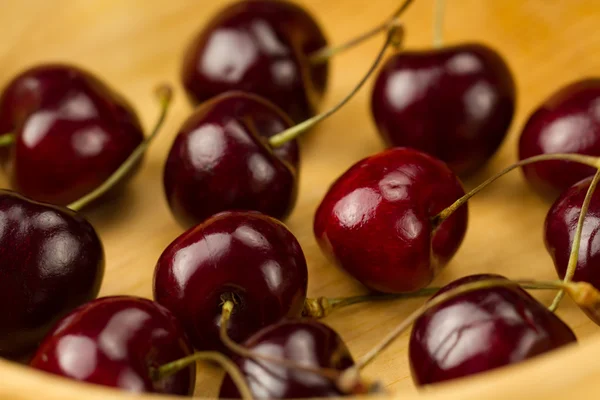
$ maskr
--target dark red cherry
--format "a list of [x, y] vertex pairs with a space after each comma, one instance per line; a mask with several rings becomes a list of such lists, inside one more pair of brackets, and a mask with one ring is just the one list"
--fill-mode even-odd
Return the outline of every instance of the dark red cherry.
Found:
[[62, 205], [66, 205], [82, 197], [103, 183], [127, 158], [144, 139], [142, 128], [135, 112], [123, 98], [91, 74], [74, 66], [57, 64], [47, 64], [29, 69], [14, 78], [5, 88], [0, 99], [0, 125], [2, 133], [13, 132], [16, 141], [10, 153], [7, 166], [13, 187], [21, 193], [36, 200]]
[[301, 7], [287, 1], [266, 0], [237, 1], [220, 11], [194, 39], [186, 51], [181, 74], [183, 83], [191, 101], [197, 104], [228, 91], [240, 90], [257, 94], [278, 105], [297, 123], [304, 121], [315, 114], [326, 89], [328, 72], [328, 62], [311, 64], [308, 59], [309, 54], [326, 46], [327, 42], [315, 19]]
[[[258, 354], [287, 360], [306, 367], [335, 369], [342, 371], [354, 365], [353, 359], [347, 347], [337, 333], [326, 325], [313, 320], [285, 320], [258, 331], [244, 343], [244, 347]], [[254, 398], [259, 399], [284, 399], [338, 397], [344, 395], [330, 379], [307, 371], [296, 370], [263, 360], [238, 357], [235, 361], [244, 375]], [[219, 398], [241, 398], [240, 394], [230, 377], [226, 376], [222, 384]]]
[[314, 219], [314, 232], [322, 251], [347, 272], [370, 289], [388, 293], [408, 292], [423, 288], [431, 282], [441, 267], [445, 266], [460, 246], [466, 230], [468, 212], [466, 207], [461, 207], [438, 227], [434, 226], [431, 218], [465, 194], [460, 181], [444, 163], [422, 152], [409, 148], [394, 148], [359, 161], [334, 182], [320, 204]]
[[268, 138], [292, 126], [291, 120], [274, 105], [257, 96], [240, 92], [231, 92], [216, 97], [200, 106], [182, 126], [171, 148], [164, 169], [164, 187], [169, 206], [179, 223], [186, 228], [197, 224], [216, 213], [229, 210], [255, 210], [279, 219], [285, 218], [295, 204], [297, 192], [297, 180], [298, 146], [294, 140], [274, 150], [268, 143]]
[[104, 254], [101, 242], [93, 227], [78, 213], [62, 207], [36, 202], [9, 191], [0, 189], [0, 356], [19, 356], [34, 348], [58, 319], [76, 307], [95, 298], [98, 294], [104, 271]]
[[[600, 79], [587, 79], [572, 83], [558, 90], [538, 107], [529, 118], [521, 134], [519, 144], [519, 158], [523, 159], [542, 154], [557, 153], [576, 153], [596, 156], [600, 156]], [[537, 192], [554, 199], [562, 192], [579, 181], [594, 174], [594, 169], [577, 163], [562, 161], [543, 161], [523, 167], [524, 176]]]
[[191, 354], [192, 350], [181, 326], [174, 316], [166, 309], [153, 301], [133, 296], [111, 296], [97, 299], [78, 308], [62, 319], [43, 341], [30, 364], [34, 368], [79, 381], [119, 388], [131, 392], [152, 392], [182, 395], [191, 395], [194, 389], [195, 377], [195, 369], [194, 365], [173, 375], [157, 381], [152, 380], [152, 369]]
[[[562, 193], [549, 210], [545, 222], [544, 236], [546, 248], [553, 260], [557, 272], [561, 280], [565, 275], [582, 205], [592, 178], [590, 177], [575, 184]], [[585, 281], [600, 289], [600, 235], [598, 235], [600, 228], [599, 220], [600, 216], [600, 194], [594, 193], [584, 220], [577, 265], [572, 281]]]
[[512, 120], [515, 108], [515, 85], [509, 67], [496, 51], [481, 44], [462, 44], [457, 46], [417, 51], [403, 51], [391, 57], [380, 71], [372, 93], [371, 108], [373, 117], [379, 131], [388, 145], [412, 147], [432, 155], [447, 163], [456, 174], [464, 176], [477, 170], [496, 152], [506, 135]]
[[[477, 290], [460, 295], [434, 308], [419, 318], [413, 326], [409, 344], [409, 357], [412, 376], [416, 385], [420, 386], [472, 375], [504, 366], [517, 363], [576, 341], [576, 337], [570, 328], [555, 315], [521, 288], [515, 287], [494, 287]], [[487, 279], [504, 279], [502, 276], [484, 274], [468, 276], [457, 280], [444, 287], [435, 296], [466, 283]]]
[[235, 304], [229, 323], [228, 334], [235, 342], [241, 342], [260, 329], [285, 317], [299, 317], [303, 307], [307, 288], [307, 266], [301, 247], [293, 235], [283, 224], [272, 218], [256, 212], [225, 212], [216, 215], [181, 235], [167, 247], [158, 260], [154, 277], [154, 298], [161, 304], [170, 309], [183, 324], [194, 346], [199, 350], [224, 350], [219, 337], [219, 330], [222, 304], [227, 300], [232, 300]]

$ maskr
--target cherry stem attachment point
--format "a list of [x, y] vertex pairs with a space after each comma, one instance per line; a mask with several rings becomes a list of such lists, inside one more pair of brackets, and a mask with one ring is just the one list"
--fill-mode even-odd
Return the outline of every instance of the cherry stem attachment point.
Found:
[[172, 95], [172, 89], [169, 85], [163, 84], [156, 89], [155, 94], [160, 105], [160, 114], [150, 135], [141, 142], [138, 146], [110, 177], [94, 190], [69, 205], [67, 207], [77, 212], [95, 200], [103, 195], [119, 183], [136, 164], [141, 158], [161, 128], [166, 118], [171, 103]]
[[322, 121], [334, 114], [351, 100], [354, 96], [364, 85], [375, 71], [383, 58], [388, 47], [391, 45], [397, 48], [401, 46], [404, 35], [404, 28], [400, 25], [394, 24], [390, 26], [386, 42], [380, 51], [375, 61], [371, 66], [367, 73], [348, 95], [340, 102], [327, 111], [315, 116], [284, 131], [273, 136], [269, 140], [269, 144], [275, 148], [281, 146], [290, 141], [295, 139], [300, 135]]
[[492, 183], [501, 177], [515, 169], [527, 165], [544, 161], [568, 161], [583, 164], [597, 169], [600, 168], [600, 158], [578, 154], [564, 153], [555, 153], [553, 154], [545, 154], [531, 157], [520, 161], [504, 169], [497, 174], [489, 178], [469, 192], [457, 200], [452, 204], [433, 217], [431, 221], [434, 229], [438, 227], [458, 209], [466, 203], [471, 198]]
[[441, 294], [431, 299], [413, 312], [391, 332], [378, 344], [358, 361], [355, 366], [351, 367], [342, 373], [354, 375], [359, 370], [363, 369], [375, 359], [375, 357], [388, 347], [421, 316], [443, 303], [456, 297], [473, 291], [497, 287], [528, 287], [539, 289], [547, 289], [556, 290], [565, 289], [575, 302], [584, 307], [597, 306], [600, 301], [600, 293], [588, 283], [584, 282], [570, 282], [566, 283], [559, 281], [539, 282], [528, 280], [487, 279], [479, 281], [466, 283]]
[[331, 58], [336, 55], [350, 49], [375, 36], [384, 31], [389, 30], [390, 26], [393, 25], [411, 4], [415, 0], [405, 0], [401, 6], [387, 19], [382, 23], [374, 28], [340, 45], [333, 47], [325, 47], [309, 55], [309, 62], [313, 65], [318, 65], [326, 62]]
[[14, 143], [16, 140], [15, 134], [11, 132], [11, 133], [0, 134], [0, 147], [5, 147], [10, 145]]
[[352, 394], [356, 393], [357, 388], [363, 388], [365, 385], [358, 375], [354, 376], [350, 380], [347, 376], [343, 381], [341, 380], [342, 372], [338, 370], [330, 368], [318, 368], [301, 365], [289, 360], [254, 352], [235, 342], [230, 338], [227, 332], [229, 321], [234, 309], [235, 303], [231, 300], [226, 300], [222, 305], [222, 310], [220, 322], [220, 338], [224, 345], [231, 351], [241, 357], [268, 362], [287, 368], [313, 373], [322, 376], [335, 382], [342, 393]]
[[318, 319], [326, 317], [336, 310], [348, 306], [361, 303], [379, 301], [406, 299], [422, 297], [429, 297], [437, 292], [439, 288], [432, 287], [430, 288], [424, 288], [413, 292], [396, 294], [373, 294], [347, 297], [343, 298], [329, 298], [325, 297], [311, 298], [306, 298], [302, 314], [303, 316]]
[[445, 14], [445, 0], [435, 0], [434, 12], [433, 35], [433, 46], [436, 48], [441, 48], [443, 45], [444, 16]]
[[[593, 178], [587, 191], [581, 207], [571, 250], [569, 257], [567, 268], [563, 281], [565, 284], [571, 281], [575, 272], [578, 262], [578, 258], [581, 241], [581, 238], [586, 215], [594, 193], [600, 179], [600, 169], [598, 169]], [[558, 307], [564, 295], [564, 289], [558, 292], [549, 308], [550, 311], [554, 312]]]

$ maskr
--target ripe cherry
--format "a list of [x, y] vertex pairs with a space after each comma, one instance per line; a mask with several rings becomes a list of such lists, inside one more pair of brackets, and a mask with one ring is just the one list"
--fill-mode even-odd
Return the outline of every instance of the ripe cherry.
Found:
[[434, 220], [434, 216], [465, 194], [460, 182], [444, 163], [422, 152], [408, 148], [394, 148], [364, 159], [355, 164], [333, 183], [316, 212], [314, 222], [314, 232], [322, 251], [347, 272], [369, 288], [377, 291], [393, 293], [415, 291], [428, 285], [440, 269], [447, 264], [459, 247], [466, 231], [468, 211], [466, 207], [460, 207], [449, 217], [439, 223]]
[[[519, 142], [519, 158], [523, 159], [540, 154], [561, 153], [577, 153], [600, 157], [600, 79], [584, 79], [570, 84], [560, 89], [547, 99], [532, 113], [522, 131]], [[593, 168], [575, 163], [563, 161], [548, 161], [523, 167], [524, 176], [534, 189], [545, 196], [555, 199], [562, 192], [579, 181], [594, 174]]]
[[498, 149], [507, 133], [515, 111], [515, 85], [509, 67], [498, 53], [485, 45], [472, 43], [441, 48], [416, 51], [403, 51], [391, 57], [384, 65], [378, 76], [372, 92], [371, 103], [372, 115], [379, 131], [388, 146], [403, 146], [412, 147], [441, 159], [458, 175], [465, 176], [478, 170]]
[[146, 299], [130, 296], [114, 296], [101, 298], [81, 306], [62, 319], [46, 337], [36, 353], [30, 364], [34, 368], [79, 381], [114, 387], [133, 392], [152, 392], [182, 395], [191, 395], [194, 389], [195, 369], [193, 365], [171, 376], [158, 380], [153, 379], [153, 370], [168, 362], [190, 355], [192, 351], [182, 327], [173, 315], [166, 309], [155, 302]]
[[300, 6], [286, 1], [260, 0], [236, 2], [221, 10], [193, 40], [186, 51], [181, 73], [183, 84], [191, 101], [197, 104], [228, 91], [241, 90], [259, 95], [278, 105], [297, 123], [305, 120], [315, 115], [326, 90], [328, 75], [328, 61], [311, 63], [307, 55], [326, 46], [327, 42], [321, 29], [312, 16]]
[[101, 242], [93, 227], [82, 216], [67, 208], [33, 201], [13, 192], [0, 190], [0, 314], [2, 321], [0, 328], [0, 356], [20, 356], [34, 348], [57, 320], [74, 308], [97, 297], [104, 272], [104, 254]]
[[[297, 194], [298, 150], [294, 138], [333, 114], [349, 101], [363, 85], [376, 68], [389, 44], [398, 46], [403, 32], [400, 26], [392, 25], [384, 46], [368, 72], [348, 96], [328, 111], [294, 126], [289, 118], [273, 104], [257, 96], [241, 92], [229, 92], [218, 96], [202, 104], [183, 125], [172, 146], [164, 170], [164, 188], [171, 210], [180, 224], [188, 229], [216, 213], [229, 210], [254, 210], [283, 220], [294, 206]], [[272, 4], [272, 2], [258, 2], [253, 1], [242, 4]]]
[[292, 123], [286, 115], [275, 106], [257, 96], [240, 92], [230, 92], [216, 97], [201, 105], [182, 126], [171, 148], [164, 169], [164, 187], [169, 205], [178, 222], [185, 227], [190, 227], [221, 211], [232, 209], [243, 209], [256, 210], [280, 219], [285, 218], [292, 208], [296, 199], [299, 150], [295, 140], [274, 149], [265, 140], [291, 127]]
[[[488, 287], [458, 295], [430, 309], [414, 323], [409, 344], [409, 357], [413, 381], [419, 386], [458, 378], [479, 373], [526, 360], [576, 341], [576, 337], [570, 328], [555, 315], [521, 288], [515, 287]], [[497, 279], [506, 279], [497, 275], [482, 275], [465, 276], [444, 287], [434, 298], [443, 293], [466, 284], [492, 278]]]
[[600, 196], [591, 194], [589, 205], [585, 209], [581, 234], [577, 234], [578, 223], [583, 208], [584, 200], [592, 182], [592, 176], [575, 184], [562, 193], [554, 203], [547, 214], [545, 222], [544, 236], [546, 248], [553, 259], [558, 274], [561, 279], [565, 277], [571, 257], [571, 251], [575, 240], [580, 240], [575, 267], [569, 280], [587, 282], [600, 289], [600, 255], [596, 242], [597, 234], [600, 229], [598, 222], [600, 215]]
[[283, 224], [272, 218], [257, 212], [223, 212], [212, 217], [181, 235], [168, 246], [159, 258], [154, 275], [154, 299], [170, 310], [183, 324], [195, 348], [199, 350], [224, 350], [219, 335], [221, 305], [228, 300], [235, 303], [228, 330], [229, 335], [235, 342], [241, 342], [260, 329], [285, 317], [298, 317], [302, 311], [306, 295], [308, 275], [306, 263], [301, 247], [293, 235]]
[[[253, 353], [290, 361], [300, 366], [318, 369], [324, 368], [342, 371], [354, 365], [353, 359], [347, 347], [336, 332], [324, 324], [311, 320], [284, 320], [260, 330], [245, 341], [244, 348]], [[337, 397], [347, 394], [341, 391], [332, 379], [308, 371], [286, 367], [266, 360], [238, 356], [235, 360], [244, 375], [254, 399], [283, 399], [306, 398]], [[219, 398], [240, 398], [240, 394], [230, 377], [226, 376], [222, 384]]]
[[[33, 199], [60, 205], [67, 205], [91, 192], [107, 180], [144, 140], [141, 124], [135, 112], [126, 100], [90, 73], [75, 66], [63, 64], [44, 64], [29, 69], [14, 78], [5, 88], [0, 99], [0, 129], [3, 145], [15, 141], [5, 162], [14, 189]], [[128, 176], [134, 174], [132, 169]]]

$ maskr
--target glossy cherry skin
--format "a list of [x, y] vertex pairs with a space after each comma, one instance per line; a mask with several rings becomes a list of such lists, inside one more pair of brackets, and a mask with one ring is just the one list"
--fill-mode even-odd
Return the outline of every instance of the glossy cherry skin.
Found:
[[466, 230], [468, 213], [466, 206], [461, 207], [433, 232], [432, 218], [463, 195], [464, 191], [460, 182], [444, 163], [422, 152], [409, 148], [393, 148], [362, 160], [354, 165], [333, 183], [317, 210], [314, 221], [314, 234], [323, 252], [340, 267], [370, 289], [383, 292], [394, 293], [415, 291], [428, 285], [440, 269], [445, 266], [460, 246]]
[[61, 207], [32, 201], [14, 192], [0, 190], [0, 319], [0, 356], [19, 356], [33, 349], [58, 319], [80, 305], [95, 298], [99, 291], [104, 271], [104, 251], [100, 240], [91, 224], [74, 211]]
[[144, 139], [142, 127], [135, 112], [125, 100], [90, 73], [71, 65], [47, 64], [31, 68], [17, 76], [5, 87], [0, 100], [0, 126], [3, 132], [14, 132], [16, 140], [8, 158], [6, 167], [10, 175], [12, 185], [16, 190], [33, 199], [60, 205], [67, 205], [87, 194], [106, 180], [125, 160]]
[[[571, 250], [582, 205], [592, 178], [590, 177], [579, 182], [567, 189], [554, 203], [547, 214], [545, 222], [544, 236], [546, 248], [552, 258], [559, 277], [563, 279], [566, 272]], [[573, 281], [585, 281], [600, 289], [600, 246], [599, 237], [600, 225], [600, 193], [595, 193], [592, 197], [591, 202], [585, 217], [579, 251], [577, 267], [573, 276]]]
[[192, 103], [201, 103], [215, 96], [231, 90], [239, 90], [256, 94], [264, 97], [280, 107], [298, 123], [314, 115], [324, 95], [328, 76], [328, 63], [311, 64], [306, 56], [328, 45], [317, 23], [309, 13], [299, 6], [287, 1], [265, 0], [247, 0], [234, 2], [219, 12], [211, 21], [193, 40], [186, 51], [181, 74], [184, 87]]
[[[519, 142], [519, 159], [523, 159], [542, 154], [557, 153], [576, 153], [596, 156], [600, 156], [600, 79], [587, 79], [572, 83], [558, 90], [538, 107], [529, 118], [521, 134]], [[594, 174], [595, 169], [576, 163], [561, 161], [547, 161], [529, 165], [522, 168], [525, 177], [531, 186], [544, 196], [555, 199], [562, 192], [579, 181]]]
[[113, 387], [132, 392], [152, 392], [181, 395], [192, 395], [195, 381], [195, 365], [159, 381], [153, 381], [150, 374], [152, 369], [192, 354], [192, 349], [180, 324], [168, 310], [153, 301], [133, 296], [112, 296], [97, 299], [78, 308], [62, 319], [43, 341], [29, 365], [34, 368], [79, 381]]
[[228, 335], [237, 342], [241, 342], [260, 329], [285, 317], [298, 317], [302, 311], [306, 295], [308, 275], [306, 263], [301, 247], [295, 238], [282, 223], [268, 216], [255, 212], [224, 212], [214, 216], [175, 239], [160, 256], [154, 273], [154, 298], [161, 304], [170, 309], [183, 324], [195, 348], [199, 350], [213, 350], [226, 351], [219, 338], [219, 331], [222, 305], [225, 300], [233, 300], [235, 304], [229, 323]]
[[[465, 293], [445, 302], [431, 310], [417, 320], [412, 329], [409, 345], [409, 358], [413, 381], [419, 386], [450, 380], [475, 374], [523, 361], [568, 344], [577, 342], [573, 331], [553, 313], [523, 290], [519, 288], [494, 287]], [[470, 275], [459, 279], [444, 287], [437, 295], [466, 283], [486, 279], [502, 279], [501, 275]]]
[[495, 50], [481, 44], [462, 44], [456, 46], [418, 51], [404, 51], [391, 57], [382, 68], [376, 80], [371, 99], [371, 111], [379, 132], [389, 146], [403, 146], [412, 147], [432, 155], [447, 163], [456, 174], [465, 176], [474, 172], [487, 162], [500, 146], [510, 126], [515, 108], [515, 85], [509, 66]]
[[[243, 345], [255, 353], [292, 361], [305, 367], [336, 369], [342, 371], [354, 365], [354, 361], [347, 347], [337, 333], [326, 325], [313, 320], [284, 320], [261, 330], [248, 339]], [[259, 399], [284, 399], [338, 397], [344, 395], [330, 379], [313, 373], [291, 369], [266, 361], [237, 357], [236, 362], [245, 377], [254, 398]], [[219, 398], [241, 398], [240, 394], [230, 377], [226, 376], [221, 387]]]
[[218, 212], [230, 210], [255, 210], [283, 220], [294, 206], [297, 194], [297, 167], [299, 154], [297, 145], [294, 140], [274, 150], [268, 143], [268, 138], [292, 126], [291, 120], [274, 105], [257, 96], [240, 92], [230, 92], [216, 97], [200, 106], [184, 123], [173, 143], [164, 168], [164, 189], [170, 208], [178, 222], [185, 228], [192, 227]]

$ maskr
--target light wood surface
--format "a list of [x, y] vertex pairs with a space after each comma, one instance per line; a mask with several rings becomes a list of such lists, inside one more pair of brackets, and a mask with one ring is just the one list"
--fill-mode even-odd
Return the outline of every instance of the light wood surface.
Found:
[[[181, 231], [171, 216], [162, 193], [162, 166], [177, 129], [191, 111], [177, 77], [184, 48], [192, 36], [227, 0], [2, 0], [0, 19], [0, 85], [27, 66], [44, 61], [72, 61], [93, 71], [126, 96], [138, 109], [146, 127], [153, 123], [157, 110], [151, 94], [154, 85], [165, 80], [177, 86], [175, 105], [159, 138], [152, 145], [144, 167], [122, 198], [86, 213], [101, 235], [106, 248], [107, 271], [101, 295], [132, 294], [151, 297], [151, 281], [154, 265], [161, 252]], [[514, 72], [518, 87], [518, 111], [509, 136], [498, 155], [480, 175], [465, 183], [468, 188], [516, 159], [516, 140], [527, 114], [552, 91], [573, 80], [600, 73], [600, 7], [596, 0], [447, 0], [444, 42], [482, 41], [496, 47], [507, 59]], [[580, 344], [514, 367], [417, 392], [411, 381], [407, 358], [407, 338], [406, 334], [366, 370], [366, 376], [383, 381], [388, 391], [400, 399], [426, 398], [443, 399], [557, 399], [600, 392], [600, 331], [567, 299], [557, 313], [576, 331]], [[555, 279], [554, 267], [542, 244], [542, 225], [548, 205], [531, 193], [518, 173], [512, 173], [471, 201], [469, 230], [461, 250], [435, 283], [440, 284], [472, 272], [496, 272], [512, 278]], [[312, 235], [312, 214], [330, 183], [352, 163], [383, 148], [368, 111], [370, 84], [349, 105], [314, 131], [304, 147], [299, 201], [287, 224], [302, 244], [310, 267], [310, 296], [342, 296], [360, 293], [363, 289], [329, 264], [321, 254]], [[119, 399], [128, 396], [120, 392], [68, 381], [28, 370], [21, 366], [0, 361], [0, 399]], [[356, 357], [360, 356], [423, 300], [353, 307], [332, 315], [324, 320], [340, 333]], [[399, 0], [298, 0], [316, 16], [333, 43], [338, 43], [382, 20], [399, 4]], [[365, 72], [381, 44], [383, 36], [333, 60], [331, 82], [325, 105], [331, 105], [345, 95]], [[417, 0], [404, 17], [407, 47], [422, 48], [431, 46], [433, 0]], [[215, 368], [202, 366], [199, 372], [196, 396], [216, 397], [221, 373]], [[545, 293], [537, 298], [548, 303], [553, 294]]]

